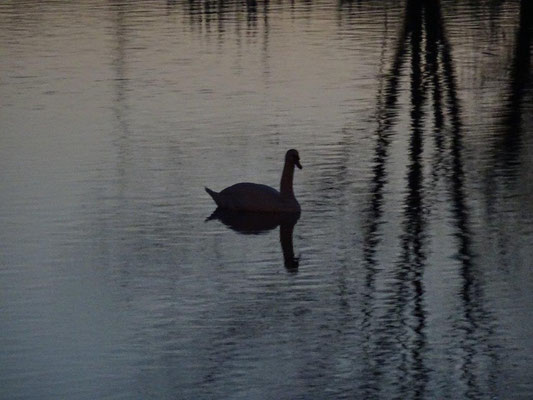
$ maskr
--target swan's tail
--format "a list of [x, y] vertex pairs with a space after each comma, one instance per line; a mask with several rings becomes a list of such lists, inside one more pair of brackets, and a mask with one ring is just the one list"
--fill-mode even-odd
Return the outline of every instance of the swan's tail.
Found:
[[210, 195], [217, 205], [221, 205], [219, 203], [219, 193], [215, 192], [210, 189], [206, 187], [205, 188], [206, 192]]

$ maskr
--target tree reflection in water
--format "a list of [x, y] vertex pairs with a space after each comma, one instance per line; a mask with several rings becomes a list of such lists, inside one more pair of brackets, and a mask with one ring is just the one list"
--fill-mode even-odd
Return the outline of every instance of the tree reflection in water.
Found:
[[[364, 328], [370, 330], [366, 335], [368, 340], [376, 342], [369, 346], [380, 349], [377, 363], [369, 363], [368, 377], [373, 384], [366, 383], [364, 387], [369, 395], [379, 393], [382, 381], [391, 380], [399, 387], [400, 397], [424, 398], [429, 375], [433, 373], [426, 356], [428, 348], [426, 298], [423, 276], [426, 267], [428, 240], [427, 223], [435, 200], [429, 195], [437, 180], [444, 179], [448, 181], [446, 192], [452, 204], [451, 218], [453, 222], [457, 261], [462, 282], [460, 292], [461, 306], [453, 320], [455, 340], [463, 352], [457, 355], [461, 366], [461, 380], [468, 397], [476, 397], [492, 389], [483, 385], [487, 378], [480, 370], [486, 355], [495, 362], [490, 340], [492, 332], [490, 314], [484, 306], [483, 279], [481, 272], [475, 268], [474, 255], [471, 244], [470, 213], [464, 187], [463, 132], [451, 46], [447, 39], [439, 1], [408, 0], [405, 7], [404, 22], [396, 47], [390, 71], [384, 77], [384, 94], [378, 98], [376, 116], [378, 126], [375, 136], [376, 143], [367, 222], [363, 241], [366, 289], [363, 304]], [[402, 232], [399, 237], [400, 253], [391, 273], [390, 283], [385, 293], [387, 306], [384, 315], [376, 315], [376, 293], [375, 284], [378, 262], [376, 258], [377, 249], [382, 240], [384, 189], [388, 182], [387, 163], [390, 156], [391, 132], [398, 114], [399, 85], [406, 59], [410, 60], [410, 121], [405, 198], [403, 205]], [[428, 141], [423, 135], [432, 121], [433, 142]], [[421, 157], [431, 143], [434, 147], [431, 160]], [[432, 170], [431, 181], [426, 182], [425, 170]], [[371, 319], [382, 321], [372, 326]], [[394, 377], [385, 376], [396, 370]]]

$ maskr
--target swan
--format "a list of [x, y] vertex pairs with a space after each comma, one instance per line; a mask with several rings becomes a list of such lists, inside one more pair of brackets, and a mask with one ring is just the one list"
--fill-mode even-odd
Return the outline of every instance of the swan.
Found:
[[294, 167], [302, 168], [298, 151], [294, 149], [291, 149], [286, 152], [284, 165], [282, 173], [279, 192], [275, 189], [266, 185], [246, 182], [236, 184], [226, 188], [218, 193], [206, 187], [206, 191], [220, 208], [238, 211], [265, 212], [271, 212], [276, 213], [280, 212], [299, 213], [301, 209], [299, 204], [295, 197], [293, 190], [293, 185]]

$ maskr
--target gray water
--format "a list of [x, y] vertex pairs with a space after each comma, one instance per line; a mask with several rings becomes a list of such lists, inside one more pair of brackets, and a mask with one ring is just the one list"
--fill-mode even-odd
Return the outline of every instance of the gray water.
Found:
[[[531, 65], [533, 13], [527, 1], [302, 1], [51, 1], [6, 0], [0, 3], [0, 399], [529, 399], [533, 391], [533, 91]], [[242, 180], [278, 186], [285, 150], [298, 148], [304, 169], [295, 174], [295, 193], [303, 209], [299, 221], [222, 218], [206, 221], [215, 208], [203, 186], [218, 190]]]

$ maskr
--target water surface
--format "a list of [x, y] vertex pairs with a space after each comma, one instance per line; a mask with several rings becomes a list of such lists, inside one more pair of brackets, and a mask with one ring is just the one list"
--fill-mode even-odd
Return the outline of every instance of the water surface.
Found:
[[[195, 1], [12, 1], [0, 3], [0, 397], [6, 399], [107, 398], [212, 399], [437, 398], [472, 399], [527, 399], [533, 391], [533, 315], [533, 157], [533, 95], [531, 65], [533, 11], [527, 1]], [[295, 173], [295, 191], [303, 210], [299, 220], [269, 220], [226, 216], [206, 221], [215, 209], [203, 186], [218, 190], [242, 180], [278, 185], [285, 150], [298, 148], [304, 169]]]

